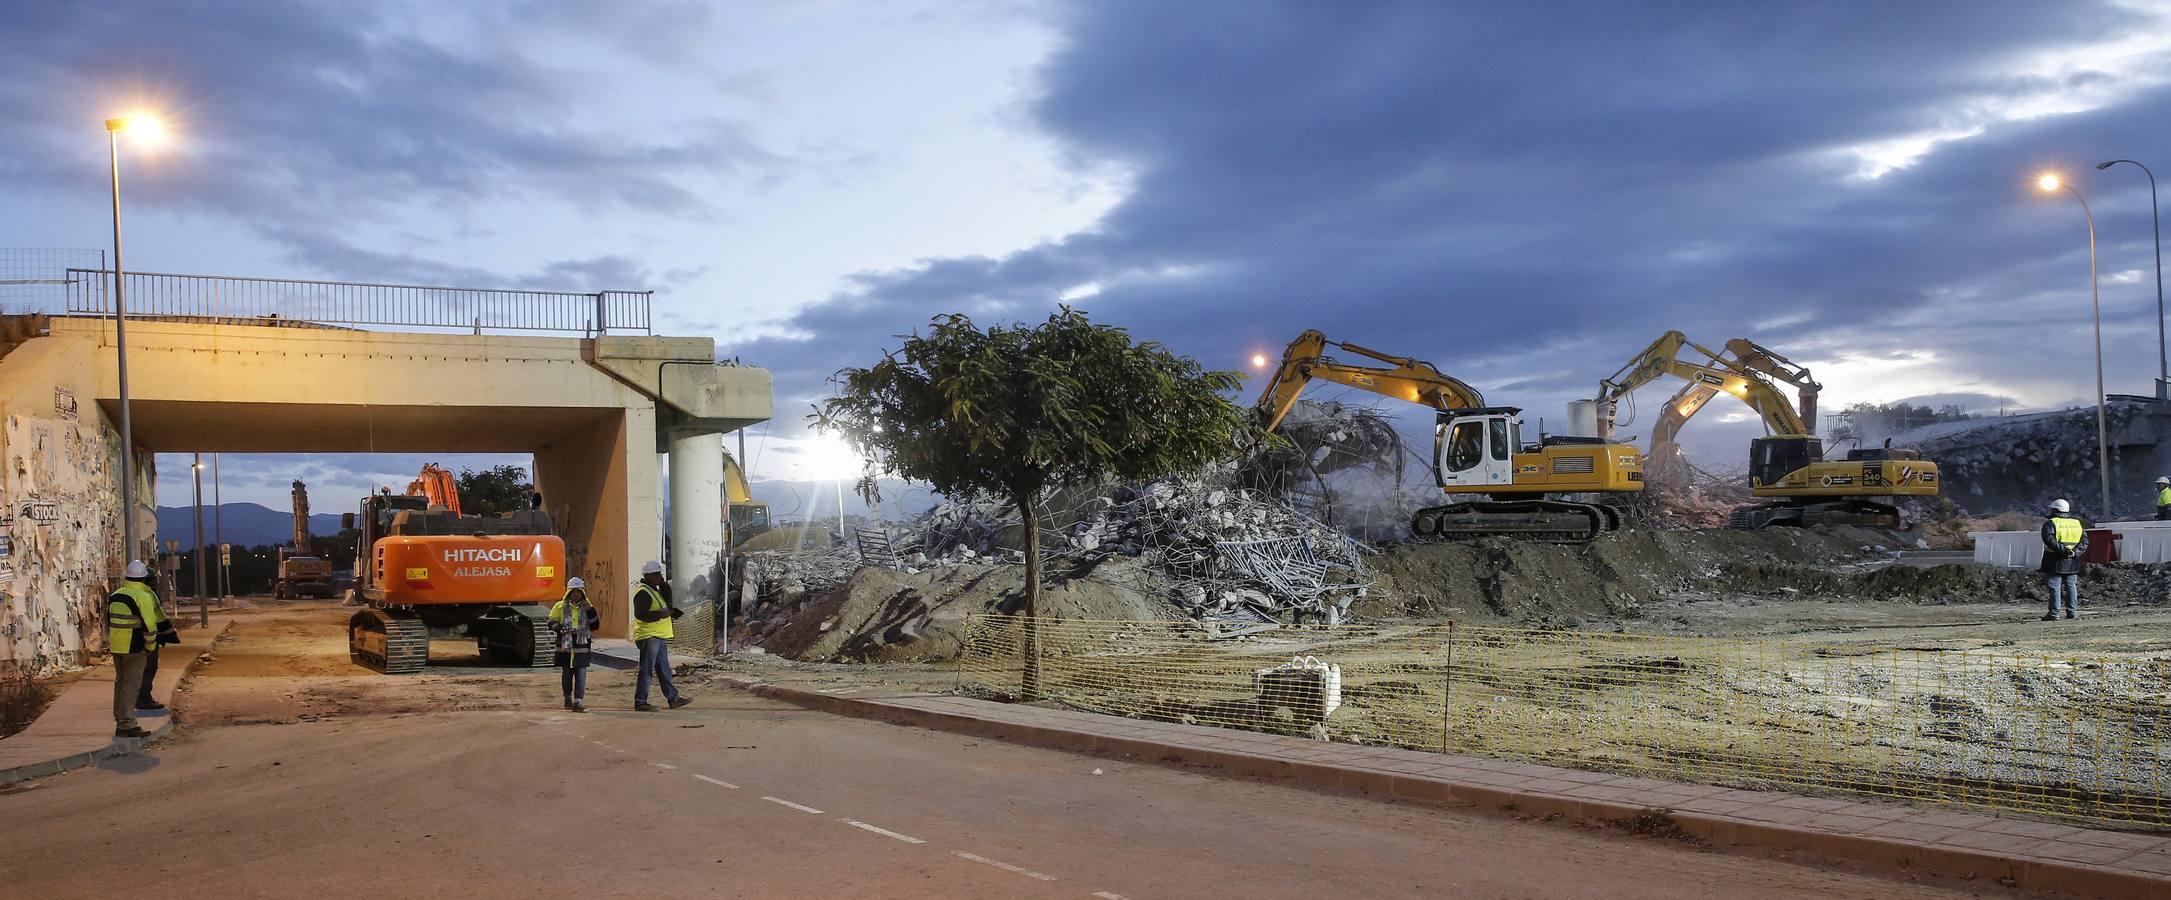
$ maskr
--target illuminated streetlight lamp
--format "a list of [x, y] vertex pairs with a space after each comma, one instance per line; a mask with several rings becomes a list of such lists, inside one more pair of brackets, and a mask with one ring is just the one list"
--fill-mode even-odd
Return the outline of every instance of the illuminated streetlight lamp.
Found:
[[123, 280], [118, 151], [118, 136], [121, 131], [132, 131], [145, 141], [154, 143], [164, 137], [163, 122], [155, 115], [139, 114], [134, 116], [104, 120], [109, 139], [114, 248], [113, 293], [116, 350], [118, 361], [119, 424], [122, 447], [121, 459], [123, 560], [139, 559], [136, 532], [135, 478], [125, 335], [125, 308]]
[[1264, 369], [1267, 364], [1267, 358], [1262, 354], [1254, 354], [1251, 358], [1251, 363], [1254, 369]]
[[2160, 228], [2156, 183], [2151, 170], [2143, 164], [2129, 159], [2117, 159], [2099, 163], [2096, 168], [2102, 171], [2120, 163], [2131, 164], [2142, 170], [2148, 179], [2151, 190], [2152, 228], [2155, 240], [2156, 280], [2158, 299], [2159, 364], [2160, 370], [2156, 385], [2156, 395], [2159, 400], [2171, 399], [2171, 353], [2167, 353]]
[[2039, 188], [2046, 192], [2054, 192], [2062, 188], [2072, 195], [2081, 204], [2088, 227], [2090, 257], [2091, 299], [2094, 318], [2095, 341], [2096, 403], [2098, 410], [2098, 463], [2102, 504], [2100, 521], [2108, 520], [2112, 514], [2107, 428], [2107, 404], [2104, 385], [2100, 314], [2100, 296], [2097, 268], [2096, 234], [2092, 214], [2084, 198], [2078, 191], [2055, 174], [2046, 172], [2038, 181]]

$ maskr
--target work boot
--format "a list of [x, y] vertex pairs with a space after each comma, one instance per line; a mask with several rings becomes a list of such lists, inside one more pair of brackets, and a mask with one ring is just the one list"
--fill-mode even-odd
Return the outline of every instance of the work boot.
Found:
[[568, 697], [562, 698], [562, 705], [565, 710], [574, 710], [576, 705], [572, 698]]
[[583, 703], [576, 701], [569, 704], [568, 709], [573, 712], [578, 713], [586, 713], [587, 711]]
[[2077, 611], [2069, 610], [2064, 613], [2064, 619], [2071, 620], [2077, 618]]
[[685, 706], [691, 704], [691, 699], [683, 696], [668, 700], [669, 707], [673, 709], [677, 709]]
[[2040, 618], [2043, 621], [2056, 621], [2057, 617], [2055, 613], [2049, 613]]
[[637, 702], [634, 707], [635, 711], [644, 712], [650, 712], [659, 711], [659, 707], [646, 702]]
[[166, 709], [166, 706], [154, 700], [139, 700], [135, 707], [136, 711], [161, 711]]
[[150, 733], [139, 727], [130, 727], [116, 730], [115, 734], [116, 738], [143, 738], [148, 737]]

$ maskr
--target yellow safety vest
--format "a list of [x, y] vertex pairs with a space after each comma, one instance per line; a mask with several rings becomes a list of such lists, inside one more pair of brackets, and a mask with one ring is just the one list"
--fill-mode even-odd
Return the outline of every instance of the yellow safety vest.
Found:
[[[636, 615], [633, 637], [636, 641], [654, 637], [669, 639], [675, 635], [672, 618], [667, 616], [654, 622], [640, 621]], [[634, 590], [634, 609], [637, 614], [643, 607], [643, 595], [646, 595], [647, 601], [652, 607], [668, 609], [660, 593], [646, 583], [636, 582]]]
[[2055, 529], [2055, 538], [2059, 543], [2068, 547], [2077, 546], [2084, 537], [2084, 527], [2078, 519], [2060, 516], [2054, 516], [2050, 520]]
[[[150, 637], [156, 633], [166, 621], [155, 596], [145, 584], [135, 581], [127, 581], [109, 597], [107, 614], [109, 651], [118, 654], [137, 653], [152, 649]], [[141, 634], [145, 639], [139, 644], [136, 638]]]
[[2156, 499], [2156, 505], [2159, 507], [2171, 506], [2171, 487], [2159, 488]]

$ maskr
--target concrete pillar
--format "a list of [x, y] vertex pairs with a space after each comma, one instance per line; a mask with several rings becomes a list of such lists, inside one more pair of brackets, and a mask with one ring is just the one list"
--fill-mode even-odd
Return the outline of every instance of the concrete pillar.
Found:
[[653, 447], [653, 412], [639, 408], [601, 414], [594, 425], [577, 430], [535, 450], [536, 486], [568, 551], [568, 575], [579, 575], [587, 582], [589, 596], [598, 608], [602, 635], [625, 638], [631, 631], [630, 588], [642, 562], [656, 557], [661, 542], [660, 523], [655, 521], [657, 472]]
[[[668, 536], [671, 560], [669, 571], [675, 601], [679, 606], [705, 614], [715, 606], [703, 603], [725, 596], [720, 582], [725, 548], [722, 505], [723, 451], [721, 435], [713, 432], [676, 432], [669, 435], [668, 457], [670, 499]], [[688, 630], [695, 636], [709, 634], [705, 621]], [[691, 616], [680, 621], [683, 628]], [[710, 647], [695, 648], [706, 652]]]

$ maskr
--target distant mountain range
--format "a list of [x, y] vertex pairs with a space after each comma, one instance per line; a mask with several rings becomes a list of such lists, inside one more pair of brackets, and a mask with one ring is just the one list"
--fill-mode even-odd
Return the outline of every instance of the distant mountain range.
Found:
[[[292, 541], [292, 513], [287, 510], [275, 510], [256, 503], [236, 502], [220, 507], [219, 528], [226, 542], [237, 546], [284, 545]], [[159, 540], [179, 540], [186, 546], [194, 541], [194, 506], [172, 507], [160, 506], [156, 512]], [[312, 535], [330, 536], [338, 533], [341, 517], [337, 514], [313, 514], [308, 518]], [[206, 544], [214, 543], [214, 507], [206, 505], [203, 512]]]

